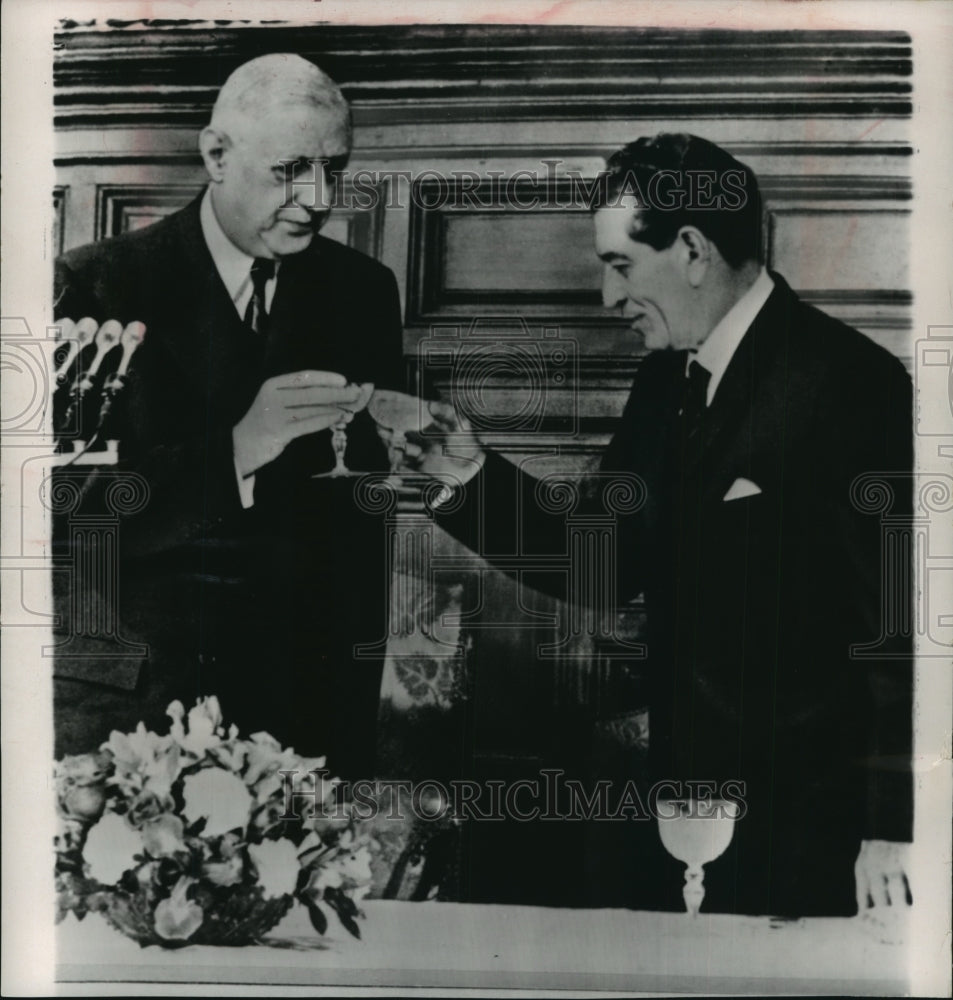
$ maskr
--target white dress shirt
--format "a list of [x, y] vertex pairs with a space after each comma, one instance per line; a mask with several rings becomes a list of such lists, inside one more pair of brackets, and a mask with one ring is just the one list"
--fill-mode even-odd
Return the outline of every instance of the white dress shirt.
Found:
[[774, 283], [763, 266], [758, 276], [752, 285], [721, 319], [697, 350], [689, 352], [686, 367], [694, 360], [710, 372], [710, 379], [708, 383], [706, 405], [710, 406], [716, 390], [738, 346], [772, 292]]
[[[250, 272], [255, 259], [236, 246], [224, 232], [216, 216], [211, 200], [211, 189], [207, 187], [200, 206], [200, 220], [203, 236], [219, 275], [234, 304], [239, 317], [243, 318], [253, 294], [253, 285]], [[241, 503], [246, 510], [254, 505], [255, 475], [243, 476], [236, 464], [235, 469]], [[265, 283], [265, 307], [270, 311], [275, 291], [280, 262], [276, 261], [275, 274]]]
[[[742, 339], [773, 290], [774, 283], [763, 266], [754, 283], [723, 317], [696, 351], [690, 351], [686, 360], [686, 375], [691, 361], [696, 360], [711, 373], [707, 389], [706, 406], [709, 405], [729, 363]], [[453, 490], [446, 485], [432, 502], [433, 507], [442, 506], [453, 494]], [[482, 467], [485, 455], [482, 451], [467, 480]]]
[[[211, 189], [207, 188], [200, 207], [200, 219], [203, 235], [219, 275], [235, 306], [239, 316], [243, 318], [254, 291], [250, 271], [255, 259], [237, 247], [224, 232], [216, 216], [211, 200]], [[275, 291], [280, 262], [276, 261], [275, 274], [266, 282], [265, 289], [266, 308], [270, 310]]]

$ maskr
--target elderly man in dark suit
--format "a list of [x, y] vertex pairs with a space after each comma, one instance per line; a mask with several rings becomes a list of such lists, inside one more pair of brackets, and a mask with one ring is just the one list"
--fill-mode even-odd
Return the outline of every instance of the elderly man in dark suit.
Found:
[[[647, 351], [600, 472], [639, 476], [645, 488], [645, 505], [616, 523], [615, 570], [622, 599], [644, 593], [648, 621], [649, 757], [652, 776], [710, 796], [731, 781], [743, 783], [746, 810], [727, 853], [707, 866], [705, 910], [792, 915], [849, 914], [876, 903], [904, 905], [908, 899], [903, 845], [912, 835], [911, 722], [911, 649], [903, 644], [882, 660], [853, 656], [851, 649], [880, 638], [880, 527], [851, 496], [862, 474], [909, 474], [912, 468], [912, 384], [901, 362], [861, 334], [800, 301], [784, 280], [761, 265], [762, 207], [752, 171], [715, 145], [691, 135], [664, 134], [632, 143], [613, 156], [597, 190], [594, 214], [596, 251], [605, 264], [604, 303], [621, 310]], [[564, 553], [566, 522], [537, 503], [536, 481], [468, 437], [465, 416], [433, 403], [432, 412], [452, 440], [430, 432], [407, 453], [418, 469], [466, 487], [435, 513], [448, 528], [486, 553]], [[680, 908], [680, 866], [661, 851], [653, 826], [622, 833], [605, 902]], [[596, 490], [589, 505], [605, 514]]]
[[[382, 523], [356, 508], [351, 479], [314, 479], [334, 466], [331, 427], [349, 423], [346, 460], [353, 470], [387, 469], [387, 456], [367, 412], [359, 412], [372, 386], [404, 387], [399, 299], [394, 276], [378, 262], [317, 234], [328, 212], [320, 190], [351, 150], [351, 113], [338, 87], [317, 67], [295, 55], [273, 54], [239, 66], [222, 88], [199, 144], [210, 182], [202, 195], [185, 208], [148, 228], [68, 252], [56, 266], [56, 316], [145, 323], [145, 339], [133, 357], [132, 375], [109, 419], [120, 442], [120, 469], [138, 473], [149, 486], [145, 509], [124, 519], [120, 529], [119, 614], [123, 635], [149, 645], [149, 658], [110, 687], [110, 661], [73, 658], [75, 638], [56, 665], [56, 726], [60, 751], [89, 749], [115, 725], [133, 726], [139, 718], [158, 726], [167, 701], [217, 693], [226, 716], [247, 731], [262, 729], [308, 753], [326, 753], [335, 773], [354, 776], [371, 772], [382, 661], [354, 658], [355, 644], [376, 642], [384, 635], [386, 553]], [[84, 480], [87, 509], [96, 509], [101, 475], [94, 469]]]

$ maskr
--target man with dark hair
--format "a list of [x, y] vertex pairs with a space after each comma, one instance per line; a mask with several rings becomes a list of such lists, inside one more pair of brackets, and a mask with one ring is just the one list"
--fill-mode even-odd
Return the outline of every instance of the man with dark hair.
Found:
[[[602, 459], [601, 473], [637, 475], [645, 486], [645, 504], [617, 521], [613, 559], [621, 599], [644, 593], [648, 624], [649, 758], [653, 778], [711, 798], [730, 781], [742, 784], [745, 809], [726, 854], [706, 867], [705, 910], [779, 915], [849, 915], [874, 904], [902, 906], [908, 899], [903, 845], [912, 835], [911, 720], [911, 649], [903, 643], [880, 658], [862, 655], [881, 635], [880, 525], [853, 498], [863, 475], [907, 478], [912, 468], [912, 397], [910, 380], [901, 362], [857, 331], [803, 303], [779, 275], [760, 263], [762, 208], [752, 172], [714, 144], [689, 135], [665, 134], [635, 142], [611, 158], [594, 211], [596, 253], [605, 264], [603, 293], [606, 306], [620, 309], [648, 353], [642, 360], [617, 430]], [[486, 553], [565, 553], [564, 517], [540, 508], [534, 480], [492, 452], [482, 452], [463, 417], [436, 403], [432, 413], [450, 439], [424, 435], [407, 454], [416, 468], [464, 490], [435, 514], [451, 531]], [[617, 890], [598, 902], [681, 909], [681, 870], [644, 825], [629, 835], [631, 866], [610, 861]], [[597, 492], [590, 506], [605, 515]]]
[[763, 227], [762, 204], [757, 178], [751, 169], [709, 141], [688, 134], [663, 134], [650, 138], [642, 137], [613, 154], [594, 188], [593, 212], [617, 202], [626, 194], [636, 197], [643, 209], [630, 217], [631, 236], [659, 251], [670, 246], [683, 226], [695, 226], [717, 245], [724, 260], [733, 268], [761, 257]]
[[[238, 67], [224, 85], [198, 142], [210, 183], [191, 204], [148, 228], [73, 250], [56, 262], [56, 317], [145, 323], [145, 339], [134, 355], [130, 379], [110, 416], [119, 445], [119, 472], [137, 474], [149, 493], [144, 507], [121, 522], [119, 580], [58, 579], [64, 631], [73, 635], [59, 649], [55, 669], [55, 725], [58, 753], [93, 749], [114, 727], [131, 728], [140, 720], [163, 731], [165, 706], [175, 697], [190, 705], [197, 696], [218, 694], [226, 718], [246, 732], [264, 730], [304, 754], [326, 753], [330, 769], [344, 777], [368, 776], [372, 772], [382, 658], [355, 659], [354, 645], [378, 643], [385, 630], [386, 542], [382, 520], [356, 509], [352, 479], [313, 479], [334, 467], [330, 427], [349, 422], [346, 461], [355, 470], [387, 469], [387, 455], [363, 406], [372, 385], [404, 389], [400, 306], [395, 278], [379, 263], [318, 233], [326, 217], [322, 165], [344, 165], [351, 149], [350, 108], [334, 81], [299, 55], [271, 53]], [[105, 600], [99, 589], [114, 592], [122, 637], [147, 645], [148, 657], [129, 663], [83, 628], [82, 615], [67, 613]], [[80, 479], [85, 498], [82, 513], [97, 511], [110, 470], [62, 469]]]

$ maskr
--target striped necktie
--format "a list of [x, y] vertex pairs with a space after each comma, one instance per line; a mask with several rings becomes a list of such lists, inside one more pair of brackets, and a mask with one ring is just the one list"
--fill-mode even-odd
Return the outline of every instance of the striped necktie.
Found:
[[684, 386], [680, 414], [683, 432], [689, 438], [695, 436], [707, 407], [707, 391], [711, 373], [697, 361], [692, 360], [689, 365]]
[[247, 305], [244, 317], [245, 323], [258, 334], [264, 335], [268, 328], [268, 313], [265, 294], [266, 284], [275, 275], [275, 263], [272, 259], [256, 258], [253, 262], [250, 271], [253, 287], [253, 293]]

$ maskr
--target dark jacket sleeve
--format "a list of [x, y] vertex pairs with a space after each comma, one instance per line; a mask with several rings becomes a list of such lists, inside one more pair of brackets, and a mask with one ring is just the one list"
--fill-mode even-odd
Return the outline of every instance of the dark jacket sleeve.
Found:
[[911, 380], [901, 364], [884, 353], [867, 364], [859, 362], [830, 389], [837, 399], [834, 418], [822, 429], [828, 443], [819, 453], [826, 455], [835, 487], [832, 497], [831, 516], [836, 519], [835, 533], [847, 550], [849, 577], [844, 581], [853, 633], [843, 636], [849, 648], [850, 689], [861, 708], [858, 759], [863, 775], [866, 795], [863, 838], [899, 841], [912, 841], [913, 803], [912, 748], [913, 715], [912, 548], [896, 543], [913, 532], [913, 405]]
[[375, 268], [380, 283], [367, 306], [370, 315], [364, 327], [374, 336], [373, 380], [376, 387], [404, 392], [408, 391], [406, 367], [403, 350], [403, 328], [399, 292], [394, 274], [386, 268]]
[[[645, 569], [644, 534], [641, 511], [645, 496], [645, 481], [619, 459], [627, 447], [620, 439], [611, 444], [598, 471], [589, 473], [553, 473], [539, 478], [490, 449], [481, 470], [445, 507], [437, 507], [436, 519], [446, 530], [490, 563], [533, 588], [574, 603], [592, 604], [605, 599], [606, 586], [589, 587], [588, 580], [611, 581], [617, 604], [641, 593]], [[627, 438], [627, 431], [621, 428], [616, 439]]]

